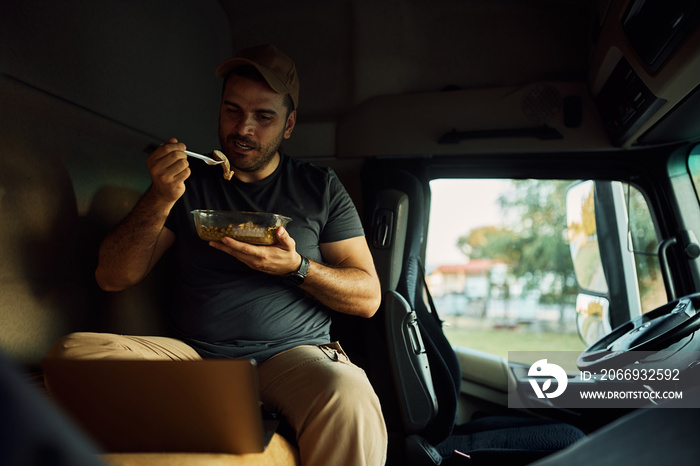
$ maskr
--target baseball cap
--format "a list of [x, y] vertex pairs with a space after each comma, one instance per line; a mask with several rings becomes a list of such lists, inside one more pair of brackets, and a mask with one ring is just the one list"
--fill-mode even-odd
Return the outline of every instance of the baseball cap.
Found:
[[216, 76], [224, 78], [234, 69], [243, 65], [251, 65], [258, 70], [272, 89], [281, 94], [290, 94], [295, 110], [298, 106], [299, 92], [299, 83], [294, 61], [274, 46], [269, 44], [265, 44], [244, 49], [238, 52], [235, 56], [221, 63], [215, 70]]

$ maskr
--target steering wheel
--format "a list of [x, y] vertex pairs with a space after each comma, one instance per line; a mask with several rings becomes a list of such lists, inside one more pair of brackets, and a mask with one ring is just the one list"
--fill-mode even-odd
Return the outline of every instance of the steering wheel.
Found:
[[577, 364], [580, 370], [594, 370], [612, 362], [617, 365], [635, 357], [632, 351], [659, 351], [667, 348], [672, 344], [700, 329], [700, 293], [696, 293], [669, 302], [618, 327], [582, 352], [577, 359]]

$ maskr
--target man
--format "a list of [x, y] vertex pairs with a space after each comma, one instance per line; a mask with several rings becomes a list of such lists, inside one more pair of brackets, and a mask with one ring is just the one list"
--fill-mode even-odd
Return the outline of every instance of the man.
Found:
[[[173, 287], [178, 305], [170, 310], [174, 338], [142, 337], [87, 333], [71, 334], [54, 345], [48, 357], [198, 359], [202, 357], [254, 358], [258, 361], [261, 398], [266, 407], [282, 414], [295, 430], [302, 462], [307, 465], [381, 465], [386, 455], [386, 431], [379, 403], [363, 371], [351, 363], [337, 343], [330, 343], [329, 330], [332, 311], [371, 318], [380, 304], [379, 283], [359, 219], [350, 199], [333, 171], [297, 161], [280, 152], [280, 143], [291, 136], [297, 117], [299, 86], [294, 61], [271, 45], [249, 48], [221, 64], [215, 72], [225, 80], [219, 116], [219, 141], [235, 175], [231, 181], [224, 180], [221, 169], [198, 162], [189, 165], [184, 144], [170, 138], [147, 158], [153, 183], [124, 221], [106, 237], [100, 249], [96, 278], [101, 288], [111, 291], [122, 290], [142, 280], [169, 248], [175, 254], [177, 282]], [[190, 212], [194, 209], [210, 209], [273, 212], [293, 218], [286, 228], [278, 228], [275, 246], [249, 245], [229, 238], [207, 243], [197, 237]]]

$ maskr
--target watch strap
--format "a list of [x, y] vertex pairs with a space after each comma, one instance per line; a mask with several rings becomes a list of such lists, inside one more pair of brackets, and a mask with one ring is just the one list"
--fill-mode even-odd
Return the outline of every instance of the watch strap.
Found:
[[308, 271], [309, 265], [309, 260], [305, 256], [301, 255], [301, 263], [299, 269], [284, 276], [283, 278], [285, 282], [291, 285], [297, 286], [303, 283], [306, 277]]

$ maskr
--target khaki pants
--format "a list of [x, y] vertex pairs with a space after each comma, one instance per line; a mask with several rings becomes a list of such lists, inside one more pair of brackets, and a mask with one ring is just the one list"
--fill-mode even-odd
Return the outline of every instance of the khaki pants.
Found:
[[[261, 399], [265, 406], [282, 414], [295, 430], [302, 464], [330, 466], [343, 465], [382, 466], [386, 461], [387, 433], [378, 399], [362, 369], [352, 364], [337, 343], [317, 346], [300, 346], [278, 354], [259, 365], [259, 376]], [[101, 359], [157, 359], [190, 360], [202, 359], [197, 352], [182, 341], [163, 337], [143, 337], [98, 333], [73, 333], [59, 340], [51, 349], [47, 358]]]

